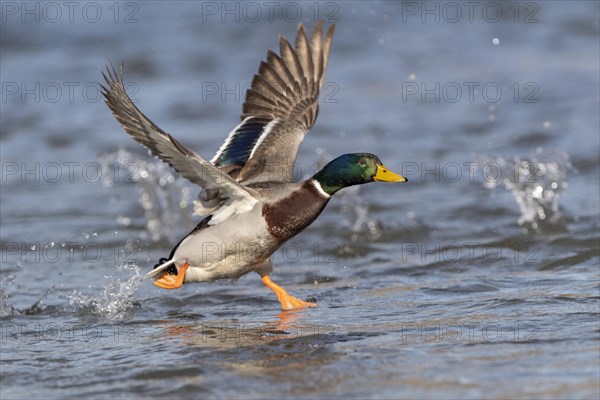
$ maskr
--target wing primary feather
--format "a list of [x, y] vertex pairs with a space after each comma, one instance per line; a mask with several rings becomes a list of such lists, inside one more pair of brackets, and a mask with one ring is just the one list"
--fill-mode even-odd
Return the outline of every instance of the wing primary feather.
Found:
[[[286, 86], [285, 82], [280, 75], [276, 70], [274, 66], [262, 60], [259, 69], [258, 75], [263, 76], [267, 81], [271, 83], [272, 86], [282, 88]], [[272, 94], [279, 100], [279, 93]]]
[[313, 64], [312, 53], [310, 49], [309, 44], [304, 27], [301, 23], [298, 27], [295, 45], [296, 53], [298, 59], [303, 73], [303, 77], [308, 85], [312, 81], [313, 77]]
[[328, 28], [323, 46], [323, 52], [322, 50], [323, 58], [323, 72], [320, 78], [319, 86], [322, 86], [324, 81], [325, 76], [325, 72], [327, 68], [330, 51], [331, 45], [333, 39], [333, 35], [335, 30], [335, 25], [333, 24]]
[[302, 82], [303, 78], [302, 68], [299, 61], [296, 53], [293, 48], [289, 42], [285, 37], [281, 36], [280, 41], [280, 50], [281, 56], [285, 61], [286, 65], [294, 77], [296, 82]]
[[322, 39], [322, 29], [323, 21], [321, 20], [316, 23], [311, 36], [310, 45], [311, 53], [313, 64], [313, 82], [320, 82], [320, 77], [323, 72], [323, 62]]

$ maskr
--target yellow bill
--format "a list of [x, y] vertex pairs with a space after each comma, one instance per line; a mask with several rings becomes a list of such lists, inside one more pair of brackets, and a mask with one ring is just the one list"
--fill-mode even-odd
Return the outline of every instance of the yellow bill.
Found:
[[377, 170], [375, 175], [374, 180], [378, 181], [389, 182], [404, 182], [409, 181], [401, 175], [395, 173], [386, 168], [385, 166], [377, 164]]

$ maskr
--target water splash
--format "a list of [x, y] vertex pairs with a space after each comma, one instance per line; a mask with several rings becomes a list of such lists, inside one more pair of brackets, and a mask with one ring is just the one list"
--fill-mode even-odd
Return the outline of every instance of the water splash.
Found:
[[[135, 183], [139, 191], [138, 201], [144, 211], [146, 226], [142, 239], [150, 239], [157, 242], [162, 239], [175, 240], [181, 233], [181, 226], [192, 227], [191, 213], [188, 209], [192, 203], [192, 193], [190, 188], [184, 180], [178, 177], [168, 165], [155, 159], [149, 159], [141, 158], [123, 149], [103, 155], [100, 159], [104, 186], [110, 188], [117, 184], [128, 183]], [[117, 222], [123, 225], [129, 225], [132, 219], [127, 216], [117, 216]]]
[[109, 282], [99, 295], [93, 296], [86, 295], [78, 291], [74, 291], [70, 297], [70, 304], [75, 306], [81, 311], [94, 315], [106, 317], [112, 319], [120, 319], [129, 315], [134, 308], [135, 304], [133, 300], [133, 295], [144, 279], [139, 268], [135, 263], [132, 262], [117, 266], [117, 271], [125, 276], [119, 277], [111, 275], [105, 277]]
[[33, 305], [28, 308], [24, 310], [19, 311], [20, 314], [27, 315], [36, 315], [42, 313], [46, 308], [47, 307], [43, 304], [47, 297], [55, 291], [55, 287], [53, 286], [47, 290], [46, 291], [42, 297], [36, 301]]
[[15, 308], [9, 305], [7, 300], [8, 296], [6, 289], [14, 280], [16, 276], [15, 272], [10, 272], [3, 276], [0, 280], [0, 319], [15, 314], [16, 312]]
[[[568, 156], [564, 151], [558, 150], [547, 151], [539, 147], [535, 155], [527, 159], [515, 157], [509, 159], [500, 157], [493, 159], [483, 159], [482, 165], [486, 167], [493, 166], [497, 169], [498, 173], [494, 172], [494, 177], [488, 176], [484, 169], [485, 186], [489, 188], [495, 188], [501, 181], [505, 188], [512, 193], [520, 209], [521, 214], [517, 221], [519, 225], [536, 230], [541, 229], [541, 225], [556, 225], [562, 223], [559, 201], [560, 194], [567, 189], [567, 172], [573, 169]], [[501, 179], [497, 179], [500, 175]]]
[[8, 294], [6, 289], [16, 279], [16, 273], [11, 272], [0, 278], [0, 318], [3, 318], [16, 315], [36, 315], [42, 313], [46, 310], [46, 306], [42, 305], [50, 294], [54, 293], [55, 288], [54, 286], [50, 288], [36, 301], [29, 307], [24, 309], [19, 309], [13, 306], [8, 303]]
[[368, 203], [361, 195], [361, 190], [359, 186], [347, 187], [341, 194], [342, 209], [344, 214], [352, 216], [348, 219], [351, 224], [352, 235], [351, 240], [356, 241], [361, 240], [362, 234], [366, 233], [375, 239], [381, 236], [382, 232], [381, 224], [377, 220], [370, 217]]

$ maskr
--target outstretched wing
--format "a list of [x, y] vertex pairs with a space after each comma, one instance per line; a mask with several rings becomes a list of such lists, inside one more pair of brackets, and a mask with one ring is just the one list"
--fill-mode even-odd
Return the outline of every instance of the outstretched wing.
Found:
[[185, 178], [199, 185], [207, 191], [219, 192], [219, 197], [223, 200], [215, 210], [210, 222], [211, 226], [231, 216], [251, 209], [257, 201], [252, 190], [244, 187], [226, 173], [215, 166], [181, 144], [170, 135], [162, 130], [143, 114], [133, 103], [125, 91], [123, 77], [123, 64], [118, 75], [113, 67], [107, 67], [103, 75], [108, 87], [102, 86], [105, 102], [125, 131], [136, 141], [147, 147], [153, 154], [170, 165]]
[[316, 24], [309, 41], [302, 23], [298, 27], [294, 48], [284, 37], [280, 37], [280, 56], [269, 49], [266, 61], [261, 62], [259, 70], [246, 94], [246, 100], [243, 106], [242, 121], [230, 134], [215, 156], [211, 161], [218, 167], [234, 165], [230, 172], [238, 181], [246, 184], [260, 182], [274, 181], [291, 182], [295, 160], [300, 146], [306, 134], [314, 124], [318, 114], [318, 98], [320, 89], [323, 84], [335, 25], [330, 26], [324, 38], [322, 36], [322, 20]]

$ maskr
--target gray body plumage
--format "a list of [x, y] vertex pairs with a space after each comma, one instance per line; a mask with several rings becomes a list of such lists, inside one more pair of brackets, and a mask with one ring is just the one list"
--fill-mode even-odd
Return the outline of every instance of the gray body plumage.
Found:
[[277, 241], [270, 235], [265, 222], [262, 218], [262, 205], [259, 201], [254, 208], [247, 212], [230, 218], [218, 225], [209, 225], [195, 233], [187, 236], [179, 245], [173, 257], [177, 268], [186, 263], [193, 267], [186, 272], [185, 282], [198, 281], [209, 281], [227, 278], [237, 278], [253, 271], [257, 271], [277, 248]]

